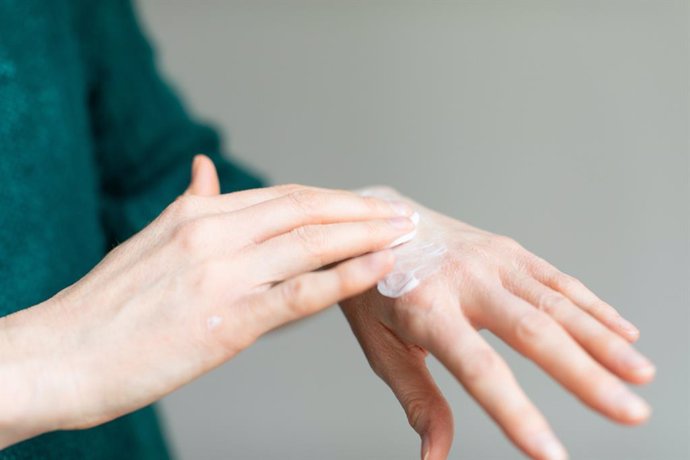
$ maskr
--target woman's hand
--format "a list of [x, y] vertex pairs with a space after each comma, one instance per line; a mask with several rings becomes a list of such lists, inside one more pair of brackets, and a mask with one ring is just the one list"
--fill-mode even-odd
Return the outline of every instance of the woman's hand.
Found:
[[[640, 335], [635, 328], [576, 279], [562, 273], [512, 240], [467, 225], [414, 204], [421, 214], [418, 238], [431, 234], [447, 248], [438, 261], [438, 270], [422, 280], [419, 286], [398, 298], [386, 298], [373, 289], [362, 295], [340, 303], [373, 369], [392, 389], [404, 408], [410, 423], [422, 438], [422, 459], [427, 460], [445, 459], [449, 453], [454, 431], [451, 411], [428, 371], [424, 361], [428, 351], [437, 357], [496, 422], [511, 440], [530, 457], [538, 459], [564, 459], [567, 454], [536, 407], [527, 398], [504, 361], [476, 331], [486, 328], [540, 366], [585, 404], [615, 421], [627, 424], [637, 424], [649, 417], [649, 406], [625, 387], [621, 380], [637, 384], [650, 382], [655, 372], [653, 365], [629, 345]], [[382, 196], [393, 196], [393, 190], [377, 191]]]
[[291, 185], [219, 195], [215, 169], [208, 158], [196, 158], [191, 187], [144, 230], [110, 252], [104, 260], [82, 279], [44, 303], [0, 319], [0, 448], [50, 430], [84, 428], [100, 424], [150, 403], [235, 356], [264, 333], [283, 324], [309, 315], [371, 287], [391, 269], [395, 260], [387, 245], [412, 229], [411, 208], [405, 204], [358, 196], [353, 193]]

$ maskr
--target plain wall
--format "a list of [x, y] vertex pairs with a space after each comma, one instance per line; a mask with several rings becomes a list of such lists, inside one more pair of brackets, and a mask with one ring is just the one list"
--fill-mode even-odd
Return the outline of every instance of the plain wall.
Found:
[[[568, 273], [577, 276], [639, 326], [643, 334], [639, 346], [658, 366], [657, 381], [639, 391], [655, 408], [651, 421], [638, 429], [617, 426], [581, 405], [535, 366], [491, 338], [576, 459], [689, 459], [689, 365], [688, 80], [688, 4], [684, 1], [463, 1], [141, 0], [143, 18], [157, 44], [164, 68], [198, 114], [216, 123], [226, 135], [228, 151], [276, 181], [349, 188], [378, 183], [389, 184], [424, 203], [474, 225], [512, 236]], [[265, 338], [220, 369], [168, 397], [163, 404], [172, 441], [182, 459], [418, 459], [419, 442], [392, 394], [371, 372], [341, 313], [336, 308]], [[430, 364], [455, 412], [457, 437], [451, 458], [482, 459], [521, 458], [505, 437], [441, 366]]]

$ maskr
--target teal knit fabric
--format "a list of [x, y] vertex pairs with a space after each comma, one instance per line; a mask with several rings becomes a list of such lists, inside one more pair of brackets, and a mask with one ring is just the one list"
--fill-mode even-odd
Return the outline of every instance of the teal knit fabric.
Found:
[[[145, 226], [188, 185], [191, 158], [199, 151], [210, 155], [218, 167], [224, 192], [261, 186], [258, 178], [222, 158], [216, 132], [193, 121], [157, 72], [151, 48], [141, 31], [129, 0], [0, 0], [0, 317], [45, 300], [89, 271], [111, 247]], [[146, 459], [170, 457], [154, 409], [150, 407], [90, 430], [49, 433], [0, 451], [0, 459]]]

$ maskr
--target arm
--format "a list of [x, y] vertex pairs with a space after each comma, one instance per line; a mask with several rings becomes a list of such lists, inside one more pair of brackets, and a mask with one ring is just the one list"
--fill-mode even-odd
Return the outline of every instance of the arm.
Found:
[[369, 288], [393, 266], [392, 253], [384, 248], [414, 226], [396, 206], [382, 200], [364, 199], [351, 193], [289, 186], [250, 190], [226, 195], [200, 196], [193, 194], [215, 180], [201, 177], [214, 169], [207, 159], [195, 168], [194, 180], [187, 194], [174, 202], [151, 224], [118, 247], [82, 279], [45, 302], [0, 319], [0, 449], [46, 431], [88, 428], [108, 421], [149, 404], [235, 356], [267, 331], [314, 313], [338, 301]]

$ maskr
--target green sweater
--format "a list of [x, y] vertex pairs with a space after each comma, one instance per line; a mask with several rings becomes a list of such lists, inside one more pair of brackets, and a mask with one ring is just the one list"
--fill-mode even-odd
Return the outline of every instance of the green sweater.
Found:
[[[139, 26], [129, 0], [0, 0], [0, 317], [45, 300], [89, 271], [109, 249], [146, 225], [187, 186], [192, 155], [201, 152], [210, 155], [218, 167], [224, 192], [260, 186], [258, 179], [222, 158], [217, 134], [212, 130], [193, 121], [157, 72], [152, 51]], [[169, 453], [153, 407], [149, 407], [93, 429], [49, 433], [0, 451], [0, 459], [118, 459], [169, 458]]]

